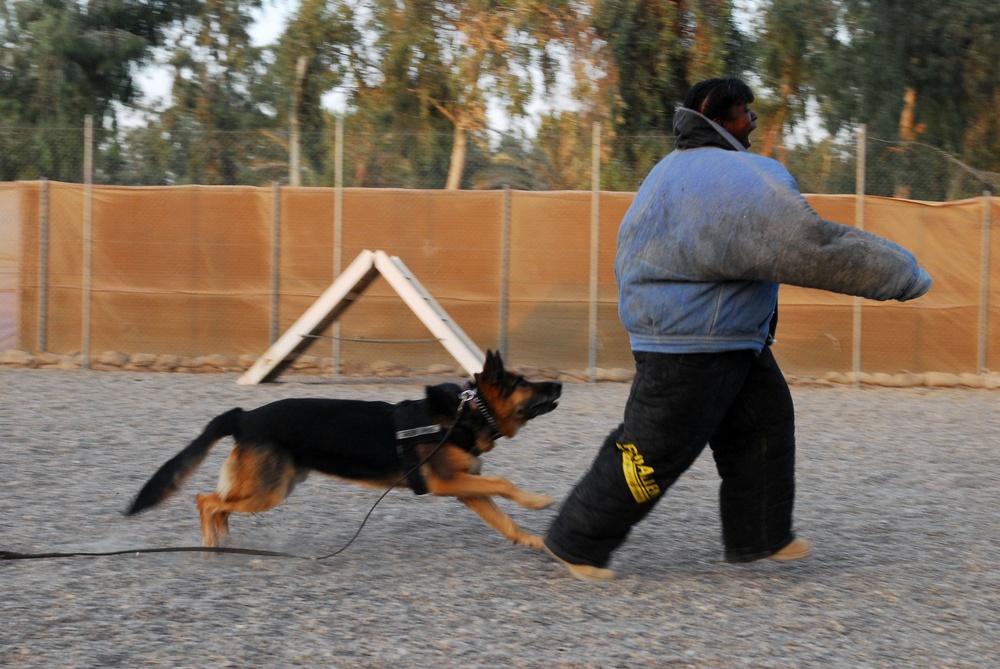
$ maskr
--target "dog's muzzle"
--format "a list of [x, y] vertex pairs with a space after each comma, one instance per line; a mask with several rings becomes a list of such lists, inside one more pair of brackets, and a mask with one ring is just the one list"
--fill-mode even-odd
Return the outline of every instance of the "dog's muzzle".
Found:
[[530, 420], [550, 412], [557, 408], [558, 404], [557, 400], [561, 394], [562, 384], [557, 382], [545, 382], [539, 390], [539, 396], [525, 411], [526, 418]]

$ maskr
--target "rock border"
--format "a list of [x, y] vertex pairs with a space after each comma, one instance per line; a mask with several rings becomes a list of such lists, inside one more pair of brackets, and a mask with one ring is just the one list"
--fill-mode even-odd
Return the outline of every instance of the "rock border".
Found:
[[[146, 353], [127, 354], [113, 350], [91, 356], [90, 369], [97, 371], [139, 371], [185, 373], [243, 373], [257, 360], [253, 355], [236, 356], [217, 354], [202, 356], [186, 356]], [[932, 371], [923, 373], [903, 372], [895, 374], [863, 372], [857, 375], [857, 384], [864, 386], [902, 388], [916, 387], [1000, 389], [1000, 373], [953, 373]], [[382, 360], [370, 363], [342, 362], [340, 375], [353, 378], [466, 376], [459, 367], [436, 363], [421, 369], [408, 367], [394, 362]], [[81, 353], [61, 354], [8, 349], [0, 353], [0, 367], [74, 370], [83, 369], [83, 357]], [[528, 376], [572, 383], [587, 383], [590, 379], [589, 370], [562, 370], [521, 366], [514, 369]], [[830, 371], [819, 377], [786, 375], [789, 384], [795, 386], [842, 386], [855, 384], [855, 373]], [[285, 373], [318, 376], [332, 374], [332, 358], [304, 355], [297, 358]], [[594, 376], [597, 382], [630, 383], [635, 371], [621, 368], [596, 368]]]
[[[251, 367], [257, 358], [251, 355], [236, 356], [217, 354], [202, 356], [186, 356], [146, 353], [126, 354], [115, 350], [91, 355], [89, 369], [96, 371], [137, 371], [187, 373], [242, 373]], [[412, 368], [391, 361], [381, 360], [369, 363], [345, 362], [341, 364], [340, 375], [353, 378], [391, 377], [465, 377], [465, 372], [460, 367], [436, 363], [423, 368]], [[60, 354], [10, 349], [0, 352], [0, 367], [50, 369], [68, 371], [83, 369], [83, 357], [81, 353]], [[572, 383], [589, 381], [589, 370], [559, 370], [552, 368], [535, 368], [522, 366], [513, 368], [528, 376]], [[332, 358], [303, 355], [297, 358], [284, 373], [319, 376], [332, 374]], [[617, 368], [596, 368], [595, 377], [598, 382], [631, 382], [633, 370]]]

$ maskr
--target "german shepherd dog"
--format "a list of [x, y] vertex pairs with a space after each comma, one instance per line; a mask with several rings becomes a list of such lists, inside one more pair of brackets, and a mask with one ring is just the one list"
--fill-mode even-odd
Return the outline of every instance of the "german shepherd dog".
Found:
[[511, 438], [531, 419], [555, 409], [562, 390], [559, 382], [531, 382], [521, 375], [505, 370], [499, 353], [488, 352], [483, 370], [463, 387], [449, 382], [425, 387], [425, 398], [392, 404], [378, 401], [303, 398], [280, 400], [247, 412], [237, 407], [212, 419], [200, 435], [154, 474], [131, 503], [126, 515], [134, 515], [169, 498], [202, 462], [211, 447], [224, 437], [233, 436], [236, 444], [222, 467], [216, 493], [196, 495], [204, 546], [213, 547], [228, 542], [228, 519], [231, 513], [258, 513], [277, 506], [313, 470], [364, 485], [410, 487], [414, 492], [456, 497], [509, 540], [534, 548], [542, 548], [541, 538], [520, 529], [490, 498], [496, 494], [531, 509], [542, 509], [553, 502], [549, 495], [525, 491], [502, 477], [480, 476], [480, 454], [490, 451], [501, 436]]

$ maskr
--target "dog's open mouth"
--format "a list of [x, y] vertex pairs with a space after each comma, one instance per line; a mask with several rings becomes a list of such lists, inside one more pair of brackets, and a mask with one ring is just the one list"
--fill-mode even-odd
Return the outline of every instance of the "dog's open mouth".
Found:
[[546, 401], [540, 402], [533, 405], [528, 408], [525, 413], [528, 419], [533, 419], [539, 416], [550, 412], [557, 408], [559, 401], [551, 400]]
[[550, 412], [557, 408], [559, 402], [552, 400], [554, 401], [546, 401], [534, 404], [527, 408], [525, 415], [529, 420]]
[[561, 394], [561, 387], [556, 386], [543, 396], [535, 398], [533, 403], [526, 408], [524, 412], [527, 419], [529, 420], [550, 412], [557, 408], [558, 404], [558, 399]]

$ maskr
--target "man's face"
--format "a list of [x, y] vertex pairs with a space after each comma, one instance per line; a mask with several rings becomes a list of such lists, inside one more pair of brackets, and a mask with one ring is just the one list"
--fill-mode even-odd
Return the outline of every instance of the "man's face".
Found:
[[746, 148], [749, 148], [751, 144], [749, 137], [750, 133], [756, 128], [756, 122], [758, 115], [753, 111], [749, 107], [746, 103], [740, 103], [732, 108], [729, 119], [719, 122], [726, 130]]

